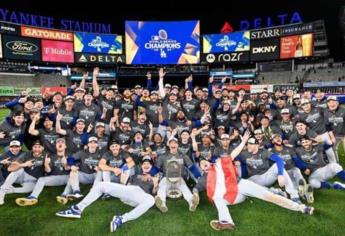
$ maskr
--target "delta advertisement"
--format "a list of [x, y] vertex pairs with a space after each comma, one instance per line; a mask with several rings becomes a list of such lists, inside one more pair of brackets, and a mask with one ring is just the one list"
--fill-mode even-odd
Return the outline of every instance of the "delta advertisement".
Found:
[[214, 34], [204, 35], [203, 38], [203, 53], [217, 53], [230, 52], [249, 51], [250, 49], [250, 31], [246, 31], [242, 32], [237, 32], [226, 34]]
[[69, 63], [73, 63], [74, 61], [73, 43], [71, 42], [54, 41], [50, 40], [42, 40], [42, 61], [47, 62], [54, 62]]
[[126, 21], [125, 25], [126, 59], [126, 64], [195, 64], [200, 62], [200, 25], [199, 21], [186, 21], [164, 22]]
[[308, 57], [313, 55], [313, 34], [304, 34], [302, 35], [298, 35], [283, 37], [281, 39], [281, 44], [280, 58], [282, 59], [293, 58]]
[[77, 52], [87, 53], [108, 54], [122, 54], [122, 36], [119, 35], [95, 34], [80, 32], [75, 32], [74, 35], [74, 51]]

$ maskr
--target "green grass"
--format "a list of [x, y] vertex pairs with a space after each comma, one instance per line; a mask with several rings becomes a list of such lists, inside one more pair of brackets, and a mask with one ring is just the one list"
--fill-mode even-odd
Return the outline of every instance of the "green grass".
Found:
[[[315, 194], [316, 203], [312, 205], [316, 208], [315, 216], [308, 216], [286, 210], [274, 205], [255, 199], [248, 199], [243, 203], [230, 208], [231, 214], [236, 224], [236, 229], [232, 232], [215, 232], [209, 226], [209, 221], [218, 217], [214, 207], [206, 199], [202, 194], [200, 205], [195, 213], [190, 213], [184, 200], [168, 201], [169, 212], [163, 215], [154, 207], [139, 219], [125, 224], [115, 235], [148, 235], [152, 236], [159, 235], [195, 235], [199, 236], [210, 235], [242, 235], [246, 236], [255, 235], [345, 235], [345, 192], [332, 190], [317, 190]], [[121, 214], [132, 209], [116, 199], [98, 200], [84, 211], [81, 219], [75, 220], [61, 218], [54, 216], [57, 211], [64, 209], [70, 205], [64, 206], [58, 205], [55, 201], [55, 197], [63, 191], [63, 187], [46, 187], [40, 196], [38, 205], [30, 207], [18, 207], [14, 201], [17, 197], [26, 196], [22, 194], [13, 194], [6, 196], [5, 205], [0, 207], [0, 235], [85, 235], [109, 235], [109, 223], [114, 214]], [[341, 153], [342, 164], [344, 164], [344, 152], [342, 148]], [[81, 191], [86, 194], [89, 188], [84, 186]], [[8, 112], [1, 110], [0, 119]]]

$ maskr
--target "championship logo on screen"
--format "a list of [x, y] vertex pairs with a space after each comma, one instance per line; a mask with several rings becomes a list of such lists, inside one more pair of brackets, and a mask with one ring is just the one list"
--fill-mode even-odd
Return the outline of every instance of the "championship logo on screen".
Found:
[[230, 40], [228, 35], [225, 35], [223, 38], [218, 41], [218, 43], [216, 43], [216, 46], [219, 47], [223, 47], [224, 49], [224, 51], [229, 51], [229, 48], [232, 46], [236, 45], [236, 42], [232, 40]]
[[200, 32], [199, 21], [186, 21], [164, 22], [126, 21], [126, 64], [195, 64], [200, 62]]
[[246, 31], [242, 32], [237, 32], [226, 34], [216, 34], [204, 35], [203, 38], [203, 52], [206, 53], [217, 53], [230, 52], [249, 51], [250, 49], [250, 33], [249, 31]]
[[102, 34], [98, 34], [79, 32], [75, 32], [74, 37], [74, 51], [77, 52], [87, 53], [104, 54], [122, 54], [122, 36], [118, 35]]
[[88, 44], [89, 47], [94, 48], [98, 51], [96, 52], [102, 52], [102, 49], [107, 48], [109, 48], [109, 44], [103, 41], [102, 40], [101, 36], [96, 36], [96, 38], [94, 39], [89, 43]]
[[160, 53], [160, 57], [163, 58], [167, 58], [167, 53], [173, 50], [180, 49], [181, 47], [181, 43], [176, 40], [168, 38], [168, 34], [166, 30], [162, 29], [161, 28], [158, 32], [158, 35], [153, 35], [148, 43], [145, 43], [145, 47], [146, 49], [155, 51]]

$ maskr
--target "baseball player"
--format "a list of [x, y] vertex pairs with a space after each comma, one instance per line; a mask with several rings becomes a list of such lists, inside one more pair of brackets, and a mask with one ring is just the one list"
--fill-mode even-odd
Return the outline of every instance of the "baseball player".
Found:
[[58, 138], [56, 141], [56, 150], [57, 150], [56, 154], [52, 154], [51, 157], [46, 156], [44, 163], [45, 172], [49, 176], [40, 177], [37, 181], [33, 190], [29, 196], [24, 198], [16, 198], [16, 204], [20, 206], [27, 206], [34, 205], [38, 203], [38, 198], [40, 194], [43, 190], [45, 186], [57, 186], [66, 185], [69, 178], [69, 168], [70, 168], [67, 164], [67, 160], [68, 156], [66, 152], [66, 141], [62, 138]]
[[[25, 153], [25, 155], [13, 161], [8, 168], [8, 171], [11, 172], [7, 177], [4, 183], [0, 188], [0, 205], [4, 205], [4, 198], [6, 194], [13, 193], [27, 193], [32, 191], [34, 187], [37, 180], [44, 175], [44, 161], [45, 157], [44, 148], [41, 142], [38, 140], [33, 143], [32, 151]], [[13, 187], [14, 182], [22, 185], [22, 187]]]
[[340, 182], [330, 183], [326, 181], [336, 176], [345, 182], [345, 173], [342, 167], [337, 163], [325, 163], [325, 157], [323, 151], [323, 147], [319, 145], [314, 147], [312, 144], [312, 140], [307, 136], [303, 136], [301, 140], [302, 147], [296, 149], [296, 152], [301, 161], [303, 166], [301, 168], [305, 175], [309, 176], [308, 181], [311, 186], [315, 189], [324, 188], [329, 189], [331, 188], [336, 189], [345, 190], [345, 184]]
[[[196, 178], [198, 177], [197, 168], [192, 168], [195, 167], [190, 159], [185, 155], [181, 155], [178, 151], [178, 140], [174, 138], [171, 138], [168, 143], [169, 148], [169, 152], [160, 156], [157, 161], [157, 167], [161, 169], [164, 177], [160, 181], [157, 195], [155, 199], [156, 206], [160, 209], [160, 211], [164, 213], [168, 211], [166, 204], [166, 200], [167, 192], [170, 188], [170, 184], [166, 178], [168, 163], [169, 160], [176, 160], [180, 166], [181, 171], [185, 165], [193, 173]], [[181, 191], [184, 198], [188, 202], [190, 211], [195, 211], [197, 206], [199, 203], [199, 196], [193, 195], [187, 186], [183, 178], [182, 171], [179, 173], [172, 173], [176, 177], [180, 177], [180, 182], [177, 187]]]
[[197, 185], [193, 189], [194, 194], [197, 195], [202, 191], [207, 190], [207, 194], [209, 198], [216, 206], [218, 213], [218, 220], [214, 220], [210, 221], [210, 226], [215, 230], [230, 230], [234, 229], [235, 225], [228, 209], [226, 205], [234, 205], [243, 202], [248, 197], [254, 197], [277, 205], [293, 211], [298, 211], [309, 215], [313, 214], [314, 208], [305, 206], [304, 204], [300, 204], [278, 195], [272, 193], [265, 188], [249, 180], [240, 178], [237, 173], [235, 165], [233, 164], [233, 160], [238, 156], [244, 147], [249, 137], [248, 133], [243, 136], [242, 141], [239, 146], [232, 151], [230, 156], [218, 159], [214, 165], [213, 165], [208, 161], [204, 159], [200, 161], [200, 166], [203, 172], [203, 176], [199, 178]]
[[[158, 177], [153, 177], [149, 174], [151, 170], [153, 163], [152, 159], [148, 156], [146, 156], [142, 159], [141, 168], [142, 173], [133, 176], [127, 181], [127, 185], [120, 184], [118, 183], [102, 182], [97, 183], [90, 191], [86, 197], [79, 203], [63, 211], [56, 213], [57, 216], [69, 218], [81, 218], [81, 215], [84, 210], [101, 196], [105, 194], [111, 195], [112, 197], [119, 198], [124, 203], [135, 208], [131, 210], [131, 211], [122, 215], [115, 215], [110, 223], [110, 231], [113, 232], [119, 228], [124, 223], [138, 218], [150, 209], [154, 204], [154, 199], [152, 195], [157, 192], [158, 184]], [[122, 178], [122, 183], [126, 184], [126, 176]]]
[[73, 199], [81, 198], [83, 196], [80, 192], [80, 183], [85, 184], [92, 184], [94, 185], [102, 179], [102, 172], [98, 167], [99, 162], [102, 156], [102, 152], [98, 148], [97, 137], [91, 136], [88, 140], [87, 149], [80, 151], [75, 154], [68, 160], [71, 165], [70, 170], [70, 174], [68, 182], [62, 195], [59, 197], [63, 199], [62, 203], [66, 201], [65, 197]]
[[[291, 180], [284, 167], [284, 162], [281, 157], [277, 155], [272, 153], [265, 149], [260, 149], [258, 143], [256, 139], [252, 137], [248, 141], [248, 150], [241, 153], [241, 154], [238, 158], [244, 167], [241, 172], [243, 178], [247, 173], [248, 179], [260, 185], [265, 186], [271, 186], [277, 179], [280, 186], [281, 187], [285, 186], [286, 190], [290, 195], [291, 199], [299, 203], [300, 203], [297, 188], [295, 188]], [[271, 166], [270, 161], [276, 163]]]
[[286, 171], [290, 177], [295, 188], [298, 188], [299, 192], [299, 196], [304, 198], [307, 199], [308, 203], [312, 203], [313, 201], [313, 191], [311, 186], [307, 185], [305, 180], [300, 170], [297, 166], [301, 166], [298, 158], [295, 152], [292, 148], [287, 147], [283, 145], [282, 135], [278, 133], [276, 133], [271, 136], [273, 137], [272, 142], [274, 146], [270, 151], [273, 153], [278, 155], [283, 159], [284, 163], [284, 167]]
[[24, 156], [25, 153], [22, 151], [21, 144], [18, 140], [12, 140], [9, 145], [9, 150], [0, 155], [0, 187], [5, 180], [5, 179], [8, 175], [8, 168], [13, 161], [19, 158]]

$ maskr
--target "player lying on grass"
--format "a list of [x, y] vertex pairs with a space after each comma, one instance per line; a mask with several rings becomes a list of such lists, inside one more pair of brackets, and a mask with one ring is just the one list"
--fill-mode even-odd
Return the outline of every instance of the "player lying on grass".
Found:
[[97, 183], [80, 203], [72, 206], [66, 210], [56, 213], [57, 216], [69, 218], [81, 218], [81, 215], [85, 208], [90, 205], [104, 194], [107, 194], [113, 197], [118, 198], [124, 203], [134, 207], [131, 211], [122, 215], [115, 215], [110, 223], [110, 231], [113, 232], [119, 228], [124, 223], [136, 219], [145, 213], [153, 206], [155, 202], [152, 194], [157, 193], [159, 176], [152, 177], [150, 173], [153, 163], [152, 159], [148, 156], [145, 156], [142, 161], [141, 168], [142, 173], [133, 176], [129, 178], [127, 174], [122, 173], [121, 180], [122, 184], [107, 182], [101, 182]]
[[204, 174], [199, 179], [197, 184], [193, 190], [194, 194], [198, 194], [201, 191], [207, 190], [207, 195], [210, 201], [214, 202], [218, 212], [218, 219], [210, 221], [210, 226], [215, 230], [232, 230], [235, 226], [227, 205], [234, 205], [243, 202], [248, 197], [254, 197], [265, 201], [270, 202], [293, 211], [298, 211], [309, 215], [313, 214], [314, 209], [313, 207], [309, 207], [303, 204], [299, 204], [291, 200], [275, 194], [267, 190], [266, 188], [255, 183], [250, 180], [242, 179], [238, 176], [236, 168], [233, 163], [233, 160], [237, 157], [244, 147], [249, 137], [247, 132], [243, 137], [240, 145], [232, 152], [230, 157], [223, 157], [218, 159], [214, 165], [213, 165], [208, 161], [204, 159], [200, 161], [200, 166]]

